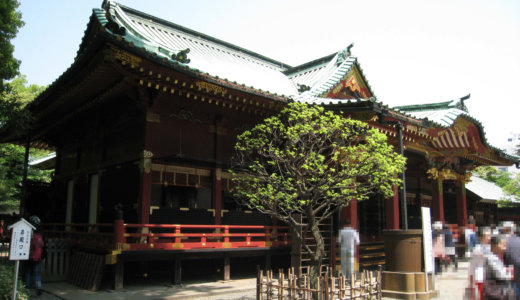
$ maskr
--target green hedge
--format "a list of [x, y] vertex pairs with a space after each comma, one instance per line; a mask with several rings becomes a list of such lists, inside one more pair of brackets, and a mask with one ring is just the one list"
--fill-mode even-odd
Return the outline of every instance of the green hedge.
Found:
[[[4, 300], [10, 300], [12, 296], [13, 288], [14, 264], [7, 264], [9, 265], [0, 264], [0, 299]], [[17, 295], [17, 299], [29, 299], [29, 294], [22, 281], [19, 278], [17, 287], [18, 291]]]

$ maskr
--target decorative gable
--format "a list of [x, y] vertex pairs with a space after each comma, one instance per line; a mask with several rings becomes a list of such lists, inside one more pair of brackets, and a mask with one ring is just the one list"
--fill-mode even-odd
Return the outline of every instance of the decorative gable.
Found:
[[336, 99], [358, 99], [360, 98], [367, 99], [373, 96], [369, 89], [367, 84], [356, 65], [354, 65], [350, 71], [340, 80], [338, 84], [327, 93], [326, 93], [321, 97]]

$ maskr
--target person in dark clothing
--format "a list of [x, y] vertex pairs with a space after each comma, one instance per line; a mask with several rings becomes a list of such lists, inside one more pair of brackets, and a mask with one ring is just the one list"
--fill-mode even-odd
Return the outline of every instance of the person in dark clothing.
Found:
[[504, 264], [508, 267], [510, 265], [514, 267], [513, 288], [515, 292], [517, 300], [520, 300], [520, 238], [515, 233], [516, 225], [512, 222], [508, 221], [503, 223], [503, 232], [506, 236], [506, 249], [504, 253]]
[[455, 243], [453, 240], [453, 235], [451, 231], [448, 226], [445, 223], [443, 226], [444, 241], [445, 241], [446, 260], [444, 261], [445, 265], [445, 269], [447, 270], [449, 264], [452, 263], [454, 264], [454, 271], [458, 271], [458, 264], [456, 252]]
[[445, 257], [445, 253], [444, 236], [442, 229], [442, 224], [439, 220], [432, 225], [432, 235], [433, 249], [433, 253], [435, 265], [435, 274], [439, 274], [442, 273], [442, 262]]
[[40, 228], [40, 219], [36, 216], [32, 216], [28, 219], [36, 229], [32, 234], [29, 257], [29, 259], [26, 263], [25, 272], [25, 283], [27, 288], [31, 288], [31, 280], [33, 276], [37, 291], [37, 296], [41, 295], [41, 287], [42, 283], [41, 278], [41, 262], [45, 257], [44, 253], [45, 245], [42, 234]]

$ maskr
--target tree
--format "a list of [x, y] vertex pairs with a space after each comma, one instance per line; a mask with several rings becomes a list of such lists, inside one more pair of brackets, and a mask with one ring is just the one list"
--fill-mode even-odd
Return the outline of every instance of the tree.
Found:
[[14, 78], [18, 73], [20, 61], [13, 57], [14, 47], [10, 41], [15, 37], [19, 30], [24, 24], [21, 18], [21, 14], [17, 9], [20, 3], [16, 0], [4, 0], [0, 2], [0, 130], [12, 130], [16, 133], [21, 133], [26, 128], [29, 118], [29, 114], [22, 110], [20, 102], [12, 98], [6, 98], [6, 95], [11, 93], [8, 81]]
[[[21, 190], [21, 184], [23, 176], [23, 168], [25, 151], [25, 147], [13, 144], [0, 144], [0, 210], [9, 211], [18, 210]], [[51, 178], [51, 170], [40, 170], [36, 168], [29, 168], [28, 173], [28, 180], [43, 182], [50, 182]], [[30, 149], [30, 158], [35, 159], [43, 157], [49, 154], [49, 152], [45, 150], [35, 149]]]
[[21, 13], [15, 10], [20, 6], [18, 0], [4, 0], [0, 2], [0, 16], [1, 20], [0, 25], [0, 92], [4, 91], [5, 87], [5, 81], [14, 78], [18, 73], [18, 69], [21, 62], [13, 57], [14, 47], [11, 43], [11, 41], [16, 35], [20, 27], [24, 25], [23, 21], [21, 19]]
[[479, 166], [472, 172], [477, 176], [490, 182], [492, 182], [499, 186], [503, 188], [504, 187], [511, 181], [511, 174], [508, 172], [504, 170], [499, 170], [496, 168], [492, 166]]
[[[20, 188], [23, 176], [23, 168], [25, 152], [25, 147], [14, 144], [0, 144], [0, 207], [4, 210], [17, 210], [19, 206], [20, 194]], [[19, 119], [27, 116], [22, 110], [25, 105], [30, 102], [40, 93], [46, 88], [35, 84], [28, 85], [25, 75], [21, 75], [10, 82], [6, 84], [6, 88], [2, 94], [2, 99], [7, 103], [11, 103], [19, 109], [13, 115], [18, 114], [16, 121], [11, 122], [5, 127], [9, 127], [16, 123], [19, 124], [27, 122], [27, 119]], [[41, 170], [30, 168], [28, 174], [28, 179], [36, 181], [50, 182], [50, 175], [51, 171]], [[31, 159], [36, 159], [49, 154], [47, 150], [34, 149], [30, 149], [29, 155]]]
[[[310, 276], [315, 283], [323, 259], [326, 255], [322, 236], [318, 226], [335, 212], [343, 205], [348, 205], [351, 199], [365, 200], [375, 193], [380, 193], [387, 197], [393, 194], [392, 187], [402, 183], [397, 174], [401, 173], [406, 160], [386, 143], [386, 136], [365, 123], [340, 116], [317, 106], [310, 106], [300, 103], [290, 103], [279, 115], [268, 118], [253, 128], [241, 134], [235, 146], [232, 169], [235, 194], [245, 205], [289, 224], [299, 241], [311, 255]], [[295, 217], [296, 213], [303, 215], [307, 221], [306, 232], [300, 234], [301, 223]], [[311, 233], [316, 246], [315, 250], [302, 238], [307, 232]]]
[[500, 207], [517, 206], [520, 201], [520, 174], [514, 175], [507, 171], [503, 170], [499, 170], [492, 166], [479, 166], [473, 171], [475, 175], [483, 179], [496, 184], [497, 186], [501, 187], [506, 199], [500, 199], [498, 203]]

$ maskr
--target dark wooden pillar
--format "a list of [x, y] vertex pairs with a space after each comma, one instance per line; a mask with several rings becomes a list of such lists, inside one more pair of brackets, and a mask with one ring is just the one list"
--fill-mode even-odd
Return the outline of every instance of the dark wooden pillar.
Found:
[[173, 276], [173, 284], [177, 285], [181, 284], [182, 265], [182, 261], [180, 255], [176, 255], [174, 259]]
[[[222, 209], [222, 169], [217, 167], [214, 169], [212, 189], [212, 194], [213, 206], [215, 214], [215, 225], [221, 225]], [[214, 124], [211, 129], [214, 134], [214, 158], [217, 162], [223, 160], [222, 145], [223, 145], [222, 136], [226, 134], [226, 130], [223, 129], [222, 124], [223, 120], [221, 115], [215, 115]]]
[[216, 168], [214, 171], [212, 190], [213, 198], [213, 206], [215, 214], [215, 225], [221, 225], [222, 209], [222, 179], [221, 172], [222, 172], [220, 168]]
[[444, 222], [445, 221], [444, 216], [443, 193], [443, 180], [439, 178], [432, 180], [432, 221], [440, 221]]
[[385, 211], [386, 225], [386, 229], [396, 230], [399, 229], [399, 193], [398, 188], [399, 187], [395, 186], [393, 187], [394, 195], [390, 198], [386, 199]]
[[466, 195], [465, 182], [458, 180], [456, 183], [456, 200], [457, 218], [457, 222], [459, 226], [467, 226], [468, 217], [467, 216], [467, 210]]
[[114, 266], [114, 290], [119, 290], [123, 289], [124, 268], [124, 263], [121, 258], [122, 257], [118, 255], [117, 262]]
[[151, 179], [152, 174], [151, 170], [152, 158], [153, 154], [149, 151], [145, 150], [143, 156], [142, 179], [141, 193], [140, 214], [140, 224], [149, 224], [150, 209], [151, 197], [152, 177]]
[[149, 222], [151, 195], [151, 186], [152, 182], [151, 175], [153, 151], [155, 151], [153, 143], [157, 131], [156, 130], [160, 123], [160, 115], [155, 113], [153, 108], [157, 98], [157, 93], [152, 92], [144, 87], [140, 87], [138, 91], [139, 95], [140, 104], [145, 112], [144, 117], [145, 124], [144, 131], [144, 145], [142, 162], [140, 166], [141, 172], [141, 186], [140, 191], [141, 201], [137, 205], [139, 209], [138, 214], [139, 222], [142, 224], [148, 224]]
[[266, 271], [271, 269], [271, 265], [272, 257], [269, 251], [268, 250], [265, 254], [265, 269]]
[[224, 259], [223, 276], [223, 280], [226, 281], [230, 280], [230, 259], [229, 255], [225, 254]]

